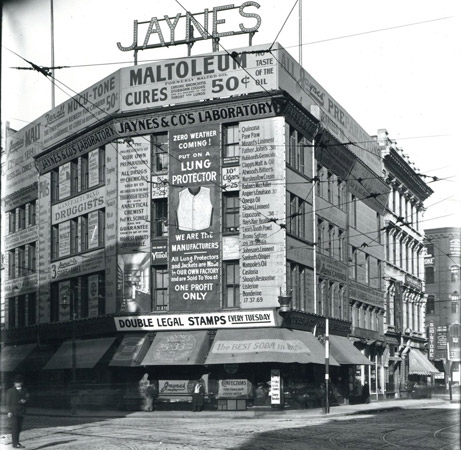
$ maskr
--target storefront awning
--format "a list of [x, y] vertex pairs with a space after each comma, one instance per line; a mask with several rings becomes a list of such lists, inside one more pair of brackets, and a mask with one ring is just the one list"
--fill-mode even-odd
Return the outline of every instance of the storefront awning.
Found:
[[[110, 338], [105, 338], [81, 340], [76, 340], [76, 368], [93, 368], [108, 350], [115, 340], [115, 336]], [[68, 340], [68, 341], [63, 342], [57, 351], [48, 362], [45, 366], [43, 370], [66, 369], [72, 369], [73, 350], [72, 341]]]
[[[279, 328], [261, 328], [259, 329], [226, 330], [218, 330], [212, 347], [207, 357], [206, 364], [257, 363], [265, 362], [282, 363], [298, 363], [305, 364], [312, 363], [325, 364], [325, 350], [321, 343], [309, 332]], [[339, 365], [334, 358], [330, 356], [330, 365]]]
[[113, 366], [134, 367], [139, 366], [146, 353], [149, 343], [148, 335], [145, 333], [140, 335], [130, 335], [124, 336], [122, 341], [119, 346], [110, 363], [109, 366]]
[[340, 365], [372, 365], [373, 363], [360, 352], [347, 337], [331, 335], [330, 338], [330, 351], [332, 356], [338, 361]]
[[409, 353], [409, 375], [427, 375], [436, 374], [440, 372], [436, 369], [428, 359], [418, 349], [412, 348]]
[[156, 335], [153, 342], [142, 361], [140, 365], [200, 365], [205, 363], [205, 359], [210, 346], [208, 334], [207, 330], [201, 330], [197, 331], [158, 332]]
[[25, 345], [3, 346], [1, 354], [1, 363], [0, 370], [3, 372], [10, 372], [15, 370], [20, 363], [24, 361], [26, 357], [30, 354], [37, 344], [23, 344]]

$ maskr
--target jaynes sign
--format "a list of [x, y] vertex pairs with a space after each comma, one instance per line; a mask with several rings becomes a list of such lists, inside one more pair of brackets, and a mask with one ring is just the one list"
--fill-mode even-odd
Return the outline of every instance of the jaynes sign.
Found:
[[[258, 30], [261, 24], [261, 17], [253, 11], [261, 6], [253, 1], [247, 1], [237, 8], [232, 4], [215, 7], [211, 10], [205, 8], [203, 12], [192, 14], [188, 12], [184, 14], [178, 13], [173, 18], [166, 15], [162, 18], [153, 17], [150, 21], [139, 22], [135, 20], [133, 24], [133, 41], [129, 46], [125, 46], [118, 42], [116, 46], [122, 51], [141, 50], [176, 45], [186, 44], [190, 45], [199, 40], [216, 40], [222, 37], [244, 34], [253, 34]], [[232, 11], [238, 9], [238, 17], [242, 20], [238, 25], [238, 30], [230, 30], [226, 25], [226, 17], [234, 22], [237, 14]], [[142, 43], [138, 42], [138, 36], [144, 36]], [[210, 14], [212, 19], [212, 24], [210, 27]]]

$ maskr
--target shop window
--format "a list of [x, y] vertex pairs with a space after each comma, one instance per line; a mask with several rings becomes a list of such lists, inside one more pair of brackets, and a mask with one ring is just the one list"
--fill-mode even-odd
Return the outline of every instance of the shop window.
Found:
[[162, 198], [158, 199], [154, 199], [152, 202], [152, 238], [159, 238], [168, 236], [168, 202], [167, 198]]
[[80, 299], [79, 311], [80, 317], [84, 318], [88, 317], [89, 313], [89, 276], [82, 276], [80, 279]]
[[157, 173], [166, 172], [168, 169], [169, 156], [168, 151], [168, 137], [167, 133], [158, 134], [152, 135], [152, 143], [154, 167], [154, 171]]
[[426, 266], [425, 269], [425, 280], [426, 284], [434, 284], [435, 278], [434, 271], [434, 267]]
[[37, 320], [37, 300], [36, 293], [33, 293], [28, 295], [28, 309], [27, 313], [28, 319], [28, 326], [31, 326], [36, 324]]
[[240, 216], [240, 202], [239, 195], [237, 191], [233, 192], [227, 192], [223, 194], [223, 210], [224, 232], [236, 232], [239, 230]]
[[59, 283], [52, 283], [51, 285], [50, 300], [50, 322], [58, 322], [59, 320]]
[[19, 328], [25, 327], [26, 323], [26, 300], [25, 295], [22, 295], [18, 296], [17, 325]]
[[224, 288], [224, 307], [229, 308], [239, 307], [240, 274], [239, 271], [239, 261], [224, 261], [224, 280], [223, 284]]
[[9, 212], [9, 230], [8, 230], [10, 234], [16, 232], [16, 210], [13, 210]]
[[224, 162], [238, 162], [240, 156], [239, 135], [239, 128], [238, 124], [233, 124], [225, 127], [223, 131], [224, 133], [224, 147], [223, 151], [224, 155]]
[[16, 297], [12, 297], [8, 299], [8, 324], [9, 328], [13, 328], [16, 327]]
[[452, 283], [456, 283], [460, 281], [460, 266], [456, 265], [450, 266], [451, 280]]
[[166, 266], [158, 266], [153, 268], [153, 283], [154, 305], [154, 311], [167, 311], [169, 306], [168, 295], [169, 274], [168, 270]]

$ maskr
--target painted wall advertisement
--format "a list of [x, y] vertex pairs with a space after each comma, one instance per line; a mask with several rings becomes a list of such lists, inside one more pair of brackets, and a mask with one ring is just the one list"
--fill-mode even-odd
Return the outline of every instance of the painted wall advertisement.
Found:
[[271, 118], [241, 123], [239, 131], [241, 138], [241, 192], [240, 238], [241, 245], [240, 282], [240, 307], [245, 308], [278, 306], [278, 297], [280, 289], [285, 290], [286, 286], [285, 242], [286, 236], [285, 228], [280, 225], [285, 225], [285, 198], [284, 185], [286, 176], [285, 167], [285, 126], [283, 118]]
[[205, 311], [219, 308], [220, 254], [220, 244], [221, 238], [219, 214], [220, 206], [219, 176], [220, 172], [220, 140], [219, 125], [205, 127], [191, 128], [170, 132], [170, 156], [169, 183], [170, 187], [169, 208], [169, 233], [170, 281], [169, 295], [170, 301], [170, 311]]
[[98, 185], [100, 181], [99, 178], [99, 148], [89, 152], [88, 161], [88, 185], [90, 188]]
[[[277, 88], [276, 58], [266, 52], [268, 45], [251, 47], [251, 53], [242, 51], [247, 49], [236, 49], [236, 57], [232, 57], [229, 52], [214, 53], [209, 55], [183, 58], [158, 62], [127, 68], [121, 70], [121, 78], [122, 112], [171, 104], [177, 104], [224, 96], [248, 94]], [[258, 49], [262, 52], [257, 53]]]
[[121, 253], [139, 252], [150, 252], [150, 201], [151, 191], [150, 182], [151, 153], [149, 136], [140, 136], [118, 145], [119, 160], [118, 183], [119, 212], [118, 231], [118, 248]]

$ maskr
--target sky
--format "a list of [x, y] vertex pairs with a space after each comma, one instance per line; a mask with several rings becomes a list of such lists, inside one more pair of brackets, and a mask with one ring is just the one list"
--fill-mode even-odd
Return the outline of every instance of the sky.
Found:
[[[261, 25], [253, 40], [253, 44], [271, 44], [276, 40], [299, 60], [299, 42], [302, 42], [302, 65], [347, 111], [370, 135], [376, 135], [378, 129], [384, 128], [425, 177], [434, 193], [425, 203], [427, 209], [422, 225], [427, 229], [461, 225], [461, 153], [458, 135], [461, 100], [461, 63], [460, 8], [458, 0], [348, 0], [302, 1], [302, 37], [299, 32], [299, 5], [293, 0], [258, 0], [260, 7], [247, 8], [247, 12], [257, 12], [261, 17]], [[149, 0], [54, 0], [54, 66], [71, 66], [55, 70], [56, 86], [56, 106], [120, 68], [133, 65], [133, 52], [122, 52], [117, 47], [117, 42], [128, 47], [133, 40], [133, 20], [148, 21], [153, 17], [174, 16], [186, 9], [194, 13], [230, 4], [224, 0], [164, 0], [160, 2]], [[14, 69], [31, 66], [20, 57], [41, 66], [51, 66], [51, 0], [3, 0], [2, 51], [2, 137], [6, 120], [13, 129], [20, 129], [51, 108], [51, 81], [37, 71]], [[138, 52], [139, 63], [188, 55], [186, 45]], [[240, 21], [252, 25], [254, 21], [240, 17], [237, 9], [223, 12], [221, 16], [226, 22], [220, 25], [222, 31], [237, 30]], [[226, 50], [248, 46], [248, 36], [227, 36], [219, 41]], [[192, 55], [211, 52], [211, 40], [193, 45]], [[139, 41], [143, 41], [146, 28], [141, 28]], [[154, 34], [148, 43], [156, 42]]]

